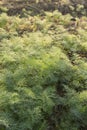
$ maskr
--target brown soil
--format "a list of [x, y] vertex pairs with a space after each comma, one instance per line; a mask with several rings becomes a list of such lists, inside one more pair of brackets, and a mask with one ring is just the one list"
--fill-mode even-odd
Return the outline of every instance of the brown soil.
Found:
[[[38, 4], [37, 2], [36, 4], [35, 0], [0, 0], [0, 6], [7, 7], [8, 11], [6, 12], [10, 15], [14, 15], [18, 13], [21, 13], [24, 8], [27, 10], [31, 10], [35, 12], [39, 13], [43, 10], [48, 11], [52, 11], [56, 9], [57, 9], [63, 14], [71, 13], [69, 14], [73, 15], [77, 15], [79, 16], [84, 15], [80, 13], [82, 13], [82, 10], [78, 11], [76, 11], [76, 9], [78, 5], [78, 4], [83, 5], [86, 13], [84, 14], [87, 15], [87, 0], [68, 0], [68, 3], [67, 0], [63, 1], [64, 0], [51, 0], [49, 3], [48, 0], [39, 0]], [[74, 8], [73, 12], [70, 8], [70, 6], [74, 7]], [[1, 10], [0, 12], [2, 12]]]

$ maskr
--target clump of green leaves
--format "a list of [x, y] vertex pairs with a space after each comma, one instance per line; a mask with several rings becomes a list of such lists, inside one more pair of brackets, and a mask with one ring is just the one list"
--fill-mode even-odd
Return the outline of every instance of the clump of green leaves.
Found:
[[[82, 54], [83, 52], [87, 53], [87, 48], [86, 44], [87, 40], [86, 35], [86, 30], [78, 27], [76, 34], [72, 32], [68, 32], [67, 28], [65, 26], [69, 24], [69, 19], [72, 16], [68, 15], [64, 16], [57, 11], [50, 13], [45, 11], [45, 16], [30, 16], [26, 18], [20, 18], [19, 16], [9, 17], [5, 14], [0, 15], [0, 53], [1, 51], [0, 58], [0, 129], [3, 130], [64, 130], [78, 130], [82, 129], [83, 130], [87, 128], [86, 121], [87, 123], [87, 101], [86, 103], [87, 97], [87, 91], [86, 93], [87, 87], [87, 56]], [[32, 29], [30, 28], [32, 24]], [[65, 17], [67, 18], [65, 21]]]

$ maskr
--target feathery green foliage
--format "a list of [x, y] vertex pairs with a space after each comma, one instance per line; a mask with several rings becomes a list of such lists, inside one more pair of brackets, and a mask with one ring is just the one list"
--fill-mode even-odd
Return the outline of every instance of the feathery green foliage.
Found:
[[[0, 130], [86, 130], [87, 126], [87, 43], [87, 38], [86, 36], [87, 30], [80, 27], [73, 32], [73, 30], [69, 31], [68, 28], [70, 21], [71, 16], [67, 15], [63, 16], [62, 14], [57, 11], [52, 12], [54, 13], [45, 12], [45, 16], [31, 16], [27, 15], [27, 19], [26, 17], [21, 18], [18, 16], [8, 16], [5, 14], [0, 15]], [[87, 23], [85, 26], [87, 27]]]

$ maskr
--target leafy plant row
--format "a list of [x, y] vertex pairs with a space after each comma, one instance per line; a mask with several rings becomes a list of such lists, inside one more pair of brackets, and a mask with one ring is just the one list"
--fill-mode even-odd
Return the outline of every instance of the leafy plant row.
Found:
[[[0, 130], [87, 130], [87, 43], [87, 28], [86, 17], [82, 17], [82, 22], [73, 32], [73, 29], [70, 30], [71, 24], [70, 26], [70, 21], [71, 17], [69, 14], [64, 16], [57, 11], [52, 12], [54, 13], [46, 12], [44, 16], [38, 16], [40, 15], [32, 16], [27, 11], [21, 19], [20, 16], [14, 16], [10, 17], [3, 13], [0, 17]], [[78, 22], [81, 20], [77, 18]]]

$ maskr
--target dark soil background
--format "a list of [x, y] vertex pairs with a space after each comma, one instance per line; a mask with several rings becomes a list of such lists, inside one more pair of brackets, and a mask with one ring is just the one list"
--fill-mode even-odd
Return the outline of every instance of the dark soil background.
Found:
[[62, 14], [66, 15], [65, 14], [69, 13], [73, 16], [77, 16], [80, 17], [84, 15], [87, 16], [87, 0], [49, 0], [51, 1], [45, 0], [38, 0], [38, 2], [35, 1], [37, 0], [1, 0], [0, 3], [1, 7], [0, 12], [4, 11], [2, 9], [2, 7], [5, 7], [9, 10], [7, 11], [8, 15], [11, 15], [20, 14], [24, 8], [27, 10], [31, 10], [35, 12], [36, 13], [42, 13], [42, 9], [44, 11], [48, 11], [59, 10]]

